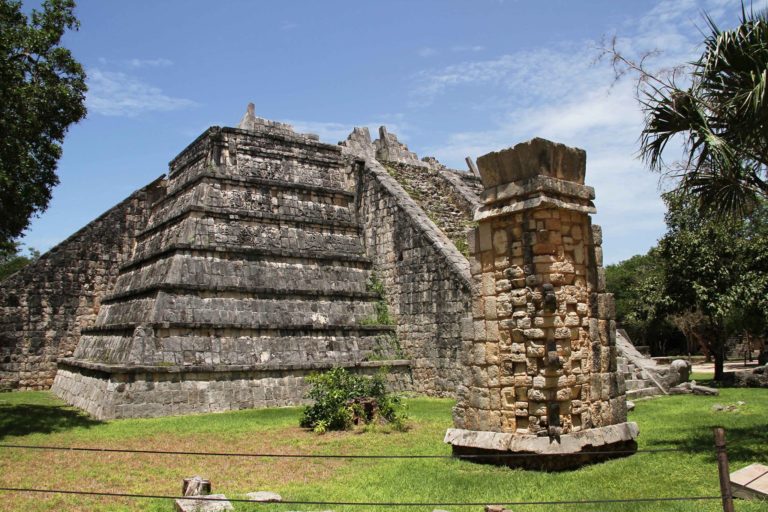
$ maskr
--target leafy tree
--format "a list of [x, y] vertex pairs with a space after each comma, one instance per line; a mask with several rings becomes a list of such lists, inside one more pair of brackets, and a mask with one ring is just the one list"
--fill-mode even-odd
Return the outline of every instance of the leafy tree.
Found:
[[0, 282], [12, 274], [20, 270], [27, 265], [38, 258], [39, 258], [40, 254], [36, 249], [32, 248], [29, 249], [29, 255], [27, 256], [22, 255], [18, 247], [18, 244], [11, 244], [11, 249], [0, 249]]
[[20, 1], [0, 0], [0, 141], [0, 246], [7, 250], [13, 249], [12, 243], [28, 226], [31, 216], [45, 210], [49, 204], [52, 189], [59, 181], [55, 171], [62, 151], [61, 144], [69, 126], [85, 117], [86, 112], [84, 101], [86, 88], [84, 68], [73, 58], [69, 50], [59, 45], [65, 30], [78, 28], [79, 24], [73, 13], [74, 0], [44, 0], [41, 10], [33, 10], [29, 18], [22, 12]]
[[634, 256], [627, 260], [606, 267], [606, 287], [614, 295], [616, 306], [616, 318], [620, 327], [624, 328], [635, 344], [650, 346], [653, 353], [665, 354], [668, 340], [675, 338], [666, 321], [666, 316], [670, 306], [669, 299], [665, 294], [663, 263], [657, 249], [653, 248], [646, 254]]
[[763, 336], [768, 319], [768, 206], [766, 201], [757, 202], [755, 211], [744, 219], [710, 219], [700, 216], [690, 197], [680, 194], [671, 193], [664, 196], [668, 207], [666, 218], [668, 230], [659, 243], [659, 253], [663, 262], [665, 294], [670, 298], [670, 313], [678, 315], [679, 320], [685, 324], [686, 334], [699, 339], [715, 359], [715, 380], [722, 379], [727, 337], [732, 334], [747, 331]]
[[[744, 216], [754, 208], [758, 201], [768, 196], [768, 183], [766, 171], [768, 164], [768, 20], [765, 14], [748, 13], [742, 4], [741, 20], [737, 27], [723, 32], [708, 15], [706, 19], [708, 32], [704, 38], [702, 55], [688, 67], [680, 67], [666, 71], [652, 72], [646, 68], [646, 58], [654, 53], [646, 54], [637, 62], [617, 51], [615, 42], [603, 52], [611, 55], [618, 78], [630, 71], [637, 72], [639, 99], [646, 116], [640, 147], [641, 156], [653, 170], [670, 170], [680, 178], [679, 190], [696, 198], [699, 210], [719, 216], [727, 215]], [[667, 167], [663, 157], [668, 145], [676, 136], [683, 139], [683, 162]]]

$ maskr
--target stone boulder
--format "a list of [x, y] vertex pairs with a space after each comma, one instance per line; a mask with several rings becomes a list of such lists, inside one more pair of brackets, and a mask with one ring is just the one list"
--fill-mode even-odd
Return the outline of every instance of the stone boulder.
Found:
[[737, 387], [759, 387], [768, 388], [768, 365], [760, 366], [751, 370], [734, 372], [734, 378], [733, 385]]
[[692, 366], [690, 362], [682, 359], [676, 359], [669, 365], [669, 369], [665, 377], [665, 382], [669, 388], [688, 381], [690, 377]]

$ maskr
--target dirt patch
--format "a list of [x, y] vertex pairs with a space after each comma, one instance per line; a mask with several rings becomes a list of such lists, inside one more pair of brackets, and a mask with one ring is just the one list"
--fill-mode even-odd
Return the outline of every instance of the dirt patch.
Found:
[[[4, 487], [72, 489], [85, 491], [161, 495], [180, 495], [182, 478], [200, 474], [212, 481], [214, 491], [222, 491], [234, 494], [266, 489], [279, 491], [284, 485], [322, 480], [331, 477], [335, 470], [346, 463], [343, 459], [312, 459], [260, 457], [202, 456], [25, 450], [5, 450], [0, 461], [0, 484]], [[298, 428], [284, 428], [273, 431], [260, 431], [251, 436], [217, 438], [209, 434], [179, 437], [172, 434], [154, 435], [145, 439], [101, 440], [97, 445], [104, 448], [200, 452], [308, 454], [320, 452], [333, 438], [324, 439]], [[141, 509], [149, 504], [145, 501], [121, 500], [40, 494], [10, 493], [0, 503], [0, 511], [14, 512], [20, 510], [38, 511], [49, 510], [74, 511], [89, 510]], [[71, 446], [89, 446], [83, 442]]]

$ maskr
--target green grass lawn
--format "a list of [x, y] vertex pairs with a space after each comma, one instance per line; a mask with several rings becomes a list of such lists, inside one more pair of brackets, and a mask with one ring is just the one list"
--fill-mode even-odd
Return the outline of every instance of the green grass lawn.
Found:
[[[199, 474], [212, 480], [214, 490], [235, 499], [257, 489], [278, 492], [287, 500], [303, 501], [394, 502], [479, 502], [488, 503], [718, 495], [719, 489], [711, 429], [719, 424], [727, 429], [731, 471], [755, 462], [768, 463], [768, 391], [756, 389], [722, 389], [720, 397], [674, 396], [639, 401], [629, 418], [640, 425], [639, 449], [678, 448], [681, 452], [648, 453], [588, 466], [575, 471], [555, 473], [515, 470], [450, 459], [399, 460], [347, 459], [274, 459], [47, 451], [0, 448], [0, 487], [38, 487], [167, 495], [178, 495], [183, 477]], [[95, 421], [64, 405], [47, 392], [0, 393], [0, 443], [170, 450], [318, 454], [450, 454], [450, 448], [441, 442], [446, 428], [451, 427], [451, 400], [417, 398], [408, 400], [412, 429], [408, 432], [329, 433], [321, 436], [298, 428], [299, 408], [252, 410], [218, 414], [138, 420]], [[120, 499], [0, 492], [0, 511], [173, 511], [173, 501]], [[515, 511], [682, 511], [701, 512], [721, 510], [719, 501], [606, 504], [555, 506], [513, 506]], [[370, 510], [375, 508], [313, 505], [234, 504], [237, 511], [324, 510]], [[389, 507], [385, 510], [421, 510], [482, 511], [482, 507]], [[737, 511], [767, 511], [768, 504], [738, 501]], [[746, 402], [734, 412], [715, 412], [713, 404], [732, 404]]]

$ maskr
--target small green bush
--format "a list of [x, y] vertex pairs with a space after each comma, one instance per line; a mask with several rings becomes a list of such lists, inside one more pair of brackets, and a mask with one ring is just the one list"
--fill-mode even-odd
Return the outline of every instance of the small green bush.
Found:
[[402, 410], [403, 406], [400, 397], [387, 392], [385, 384], [386, 369], [382, 370], [372, 377], [367, 377], [353, 374], [342, 368], [334, 368], [326, 372], [311, 375], [307, 378], [311, 386], [307, 396], [315, 402], [303, 410], [300, 425], [305, 428], [311, 428], [320, 434], [328, 430], [348, 430], [356, 425], [387, 424], [398, 430], [406, 430], [405, 422], [406, 416]]

